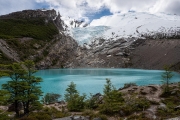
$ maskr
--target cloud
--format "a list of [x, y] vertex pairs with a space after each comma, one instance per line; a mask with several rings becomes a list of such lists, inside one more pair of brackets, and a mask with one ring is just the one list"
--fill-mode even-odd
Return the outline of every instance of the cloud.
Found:
[[178, 0], [173, 0], [173, 2], [168, 1], [170, 2], [167, 4], [166, 5], [164, 8], [163, 12], [174, 14], [176, 14], [180, 15], [180, 1]]
[[85, 16], [88, 16], [90, 14], [94, 14], [104, 9], [109, 9], [112, 14], [121, 13], [125, 13], [131, 10], [139, 12], [148, 12], [153, 13], [162, 12], [174, 14], [179, 14], [180, 16], [180, 1], [178, 0], [125, 0], [127, 1], [121, 0], [73, 0], [69, 1], [65, 0], [35, 0], [38, 2], [45, 2], [50, 5], [50, 8], [54, 8], [60, 11], [61, 15], [64, 16], [69, 16], [76, 19], [81, 18], [88, 18]]
[[4, 14], [9, 13], [15, 11], [26, 9], [32, 9], [39, 8], [39, 9], [43, 7], [43, 5], [47, 7], [45, 8], [51, 9], [55, 9], [60, 12], [61, 16], [67, 16], [71, 17], [75, 19], [83, 19], [88, 20], [88, 18], [91, 14], [95, 14], [104, 10], [105, 9], [109, 9], [109, 10], [112, 14], [121, 13], [125, 13], [131, 10], [131, 11], [144, 12], [148, 12], [152, 13], [163, 12], [172, 14], [176, 14], [180, 15], [180, 1], [178, 0], [18, 0], [18, 3], [17, 0], [1, 0], [0, 3], [0, 14]]
[[19, 1], [15, 0], [0, 0], [0, 15], [7, 14], [13, 12], [22, 10], [27, 9], [34, 9], [35, 7], [35, 1], [33, 0], [17, 0]]

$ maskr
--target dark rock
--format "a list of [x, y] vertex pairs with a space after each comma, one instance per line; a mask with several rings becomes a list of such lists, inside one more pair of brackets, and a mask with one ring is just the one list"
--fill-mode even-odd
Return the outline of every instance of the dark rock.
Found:
[[174, 109], [175, 111], [180, 110], [180, 104], [178, 107], [177, 105]]
[[164, 103], [160, 103], [161, 104], [157, 107], [160, 109], [165, 110], [167, 109], [167, 107]]
[[95, 118], [92, 120], [103, 120], [100, 118]]

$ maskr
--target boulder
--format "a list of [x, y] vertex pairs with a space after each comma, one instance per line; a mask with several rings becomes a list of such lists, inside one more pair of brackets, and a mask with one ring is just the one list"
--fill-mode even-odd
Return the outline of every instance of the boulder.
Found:
[[167, 107], [164, 103], [160, 103], [161, 104], [157, 107], [160, 109], [165, 110], [167, 109]]

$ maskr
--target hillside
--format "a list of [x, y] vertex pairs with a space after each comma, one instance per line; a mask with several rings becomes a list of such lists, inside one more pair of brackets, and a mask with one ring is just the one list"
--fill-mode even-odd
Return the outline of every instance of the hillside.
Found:
[[[66, 60], [69, 59], [68, 52], [63, 53], [68, 49], [73, 49], [73, 47], [71, 48], [62, 48], [60, 47], [65, 47], [61, 44], [67, 45], [65, 44], [69, 41], [68, 40], [73, 42], [70, 42], [76, 44], [71, 38], [67, 36], [67, 37], [62, 33], [63, 29], [61, 23], [60, 14], [56, 14], [55, 10], [26, 10], [22, 11], [11, 13], [7, 15], [0, 16], [0, 42], [1, 48], [0, 46], [1, 56], [1, 63], [7, 64], [8, 63], [24, 61], [27, 59], [31, 59], [32, 60], [36, 63], [37, 67], [41, 66], [41, 69], [44, 68], [43, 62], [40, 61], [51, 58], [51, 59], [48, 63], [46, 60], [46, 68], [56, 65], [56, 63], [60, 61], [59, 65], [56, 66], [62, 67], [62, 65], [64, 61], [64, 59], [60, 60], [58, 59], [64, 56]], [[55, 54], [54, 52], [55, 48], [57, 50]]]

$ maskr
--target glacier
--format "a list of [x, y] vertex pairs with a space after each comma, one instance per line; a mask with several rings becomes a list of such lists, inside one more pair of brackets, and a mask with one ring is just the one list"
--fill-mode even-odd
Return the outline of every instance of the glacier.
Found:
[[69, 32], [69, 35], [75, 39], [80, 45], [86, 44], [90, 44], [94, 39], [95, 41], [95, 38], [99, 38], [103, 36], [102, 35], [108, 30], [112, 28], [109, 26], [90, 26], [88, 27], [81, 28], [79, 27], [75, 28], [71, 28]]
[[153, 36], [154, 39], [158, 38], [160, 33], [166, 37], [172, 36], [175, 35], [180, 35], [180, 16], [161, 13], [155, 14], [144, 13], [132, 12], [128, 12], [130, 13], [122, 14], [116, 14], [108, 16], [101, 17], [100, 19], [96, 19], [91, 22], [87, 27], [74, 27], [70, 26], [70, 22], [66, 20], [65, 22], [67, 26], [69, 26], [66, 32], [66, 34], [68, 34], [76, 40], [80, 45], [87, 44], [91, 44], [93, 41], [99, 39], [97, 38], [102, 38], [106, 40], [116, 40], [122, 38], [126, 39], [127, 38], [143, 38], [149, 36]]

